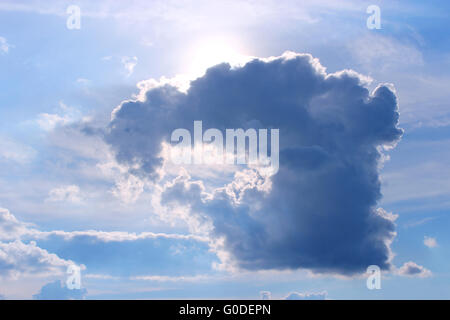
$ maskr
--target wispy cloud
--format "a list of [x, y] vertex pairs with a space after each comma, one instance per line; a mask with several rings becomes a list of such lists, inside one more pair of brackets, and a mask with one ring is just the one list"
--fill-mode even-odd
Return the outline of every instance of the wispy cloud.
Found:
[[14, 140], [8, 137], [4, 137], [0, 136], [0, 161], [12, 161], [20, 164], [24, 164], [30, 162], [34, 158], [36, 154], [36, 150], [31, 147]]
[[434, 248], [438, 247], [438, 244], [436, 238], [432, 237], [425, 236], [424, 239], [424, 245], [428, 247], [429, 248]]
[[131, 57], [125, 56], [121, 58], [121, 62], [126, 72], [126, 76], [128, 77], [132, 75], [136, 66], [138, 62], [138, 58], [135, 56]]
[[82, 201], [82, 197], [80, 192], [80, 188], [76, 185], [71, 185], [67, 186], [64, 186], [56, 188], [50, 190], [49, 195], [46, 201], [53, 202], [62, 202], [81, 203]]
[[80, 111], [73, 107], [67, 105], [61, 101], [58, 108], [57, 113], [42, 113], [38, 115], [36, 122], [42, 130], [51, 131], [57, 127], [60, 126], [69, 124], [79, 119], [81, 115]]
[[7, 54], [12, 46], [12, 45], [8, 43], [6, 39], [4, 37], [0, 37], [0, 53]]

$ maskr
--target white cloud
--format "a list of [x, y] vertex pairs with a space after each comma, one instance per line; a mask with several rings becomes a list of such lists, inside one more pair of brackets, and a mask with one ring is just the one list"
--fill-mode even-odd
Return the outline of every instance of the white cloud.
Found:
[[352, 54], [361, 65], [370, 70], [379, 70], [381, 65], [381, 69], [388, 69], [401, 66], [406, 67], [413, 65], [421, 65], [424, 63], [422, 54], [419, 49], [410, 44], [403, 43], [395, 39], [379, 35], [368, 35], [350, 44], [349, 47]]
[[428, 277], [432, 275], [432, 272], [424, 267], [419, 265], [412, 261], [411, 261], [404, 263], [402, 267], [399, 268], [396, 272], [399, 276], [416, 277], [423, 278]]
[[22, 238], [32, 237], [40, 234], [39, 232], [31, 227], [31, 225], [20, 221], [6, 209], [0, 207], [0, 278], [5, 279], [16, 279], [23, 276], [44, 276], [62, 272], [64, 266], [66, 266], [71, 262], [60, 258], [56, 255], [52, 254], [37, 246], [34, 241], [27, 243], [23, 242]]
[[4, 54], [6, 54], [8, 53], [10, 48], [12, 47], [7, 41], [4, 37], [0, 37], [0, 52]]
[[202, 242], [208, 242], [207, 238], [191, 234], [174, 234], [147, 232], [139, 233], [140, 234], [118, 231], [107, 232], [94, 230], [78, 231], [74, 231], [68, 232], [60, 230], [48, 231], [40, 231], [32, 227], [32, 225], [18, 220], [18, 219], [6, 209], [0, 207], [0, 241], [7, 241], [27, 239], [44, 239], [53, 236], [57, 236], [61, 237], [65, 240], [71, 240], [76, 237], [82, 237], [84, 236], [93, 237], [100, 241], [107, 242], [113, 242], [134, 241], [146, 239], [167, 239], [190, 240], [194, 240]]
[[68, 232], [64, 231], [57, 230], [48, 232], [36, 231], [33, 233], [34, 237], [39, 238], [45, 238], [54, 235], [62, 237], [66, 240], [70, 240], [76, 237], [81, 236], [79, 237], [85, 236], [94, 237], [99, 240], [105, 242], [112, 242], [135, 241], [145, 239], [156, 239], [161, 238], [172, 239], [187, 240], [191, 239], [203, 242], [207, 242], [207, 238], [189, 234], [188, 235], [180, 234], [152, 233], [154, 232], [143, 232], [138, 234], [119, 231], [107, 232], [99, 231], [95, 230], [77, 231]]
[[200, 281], [211, 280], [213, 277], [209, 275], [205, 275], [185, 276], [167, 276], [153, 275], [150, 275], [146, 276], [142, 276], [132, 277], [129, 279], [134, 280], [154, 281], [157, 282], [196, 282]]
[[326, 300], [328, 294], [325, 290], [324, 291], [315, 293], [311, 292], [302, 293], [298, 292], [292, 292], [287, 295], [284, 299], [287, 300]]
[[82, 202], [82, 198], [79, 187], [75, 185], [68, 185], [70, 186], [65, 186], [57, 188], [50, 190], [49, 195], [46, 201], [53, 202], [65, 202], [78, 203]]
[[[15, 279], [26, 276], [35, 277], [39, 277], [60, 275], [68, 265], [73, 264], [72, 260], [66, 260], [38, 246], [35, 241], [46, 239], [50, 237], [58, 237], [65, 241], [76, 241], [76, 237], [90, 237], [105, 243], [116, 242], [137, 241], [147, 239], [154, 239], [158, 241], [162, 239], [169, 239], [173, 240], [206, 242], [209, 240], [198, 236], [190, 234], [172, 234], [145, 232], [138, 234], [118, 231], [112, 232], [106, 232], [93, 230], [68, 232], [59, 230], [49, 231], [41, 231], [34, 228], [29, 224], [20, 221], [6, 209], [0, 208], [0, 278], [9, 279]], [[173, 279], [169, 278], [153, 276], [145, 280], [164, 281], [192, 281], [199, 280], [203, 277], [178, 277]], [[86, 268], [82, 264], [81, 268]]]
[[31, 147], [18, 142], [6, 137], [0, 137], [0, 160], [16, 162], [20, 164], [24, 164], [28, 162], [34, 158], [36, 151]]
[[60, 258], [56, 255], [49, 252], [37, 246], [34, 241], [26, 243], [16, 239], [15, 241], [6, 243], [0, 242], [0, 277], [13, 278], [17, 278], [23, 275], [30, 275], [45, 276], [63, 273], [64, 268], [73, 263], [71, 262]]
[[59, 280], [55, 281], [47, 284], [42, 287], [38, 293], [33, 295], [33, 299], [40, 300], [84, 300], [86, 297], [87, 291], [85, 288], [77, 289], [71, 289], [67, 288], [65, 284], [64, 284]]
[[121, 62], [125, 68], [127, 77], [131, 76], [131, 75], [134, 71], [135, 66], [137, 65], [138, 59], [136, 56], [132, 57], [128, 57], [126, 56], [121, 58]]
[[40, 128], [46, 131], [52, 131], [56, 126], [66, 125], [75, 121], [80, 118], [80, 112], [75, 108], [68, 106], [61, 101], [59, 104], [59, 113], [42, 113], [38, 115], [38, 119], [36, 121]]
[[25, 235], [30, 233], [29, 225], [17, 220], [15, 216], [10, 213], [8, 209], [0, 208], [0, 241], [14, 240], [19, 238]]
[[113, 195], [125, 203], [133, 203], [137, 200], [144, 190], [145, 182], [133, 175], [129, 175], [126, 177], [121, 177], [117, 179], [115, 186], [112, 190]]
[[438, 246], [438, 244], [436, 238], [425, 236], [424, 239], [424, 245], [430, 248], [434, 248]]
[[91, 80], [84, 78], [77, 78], [76, 81], [77, 84], [86, 85], [90, 84], [91, 82]]

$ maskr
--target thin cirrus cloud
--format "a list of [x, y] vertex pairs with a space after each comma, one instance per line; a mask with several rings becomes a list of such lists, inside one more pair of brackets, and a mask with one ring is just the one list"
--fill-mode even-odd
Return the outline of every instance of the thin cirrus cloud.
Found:
[[22, 276], [46, 276], [58, 274], [61, 274], [67, 266], [73, 263], [73, 262], [61, 258], [55, 254], [51, 253], [46, 250], [41, 248], [33, 241], [26, 243], [19, 240], [16, 240], [12, 242], [0, 242], [0, 278], [11, 278], [16, 279]]
[[[145, 99], [124, 102], [114, 110], [112, 120], [104, 137], [114, 151], [118, 162], [130, 167], [133, 174], [158, 181], [165, 158], [161, 157], [162, 143], [168, 142], [171, 132], [177, 128], [191, 128], [194, 120], [202, 120], [205, 128], [280, 128], [280, 171], [272, 177], [259, 177], [260, 183], [254, 183], [252, 170], [237, 172], [240, 183], [231, 183], [213, 191], [205, 189], [205, 181], [193, 179], [188, 175], [174, 180], [163, 189], [160, 203], [165, 206], [185, 206], [188, 216], [200, 223], [205, 222], [209, 227], [209, 235], [215, 243], [214, 248], [225, 263], [246, 270], [307, 268], [319, 273], [336, 273], [348, 275], [364, 272], [368, 265], [377, 264], [383, 269], [390, 269], [392, 256], [389, 246], [395, 235], [394, 217], [376, 206], [381, 197], [379, 171], [382, 162], [381, 147], [394, 147], [403, 133], [397, 126], [399, 117], [396, 95], [390, 85], [379, 85], [372, 93], [365, 87], [367, 78], [349, 70], [330, 74], [310, 55], [287, 52], [283, 56], [254, 60], [241, 67], [232, 68], [227, 64], [218, 65], [209, 69], [204, 76], [192, 81], [186, 94], [169, 85], [154, 87], [145, 92]], [[259, 186], [270, 185], [270, 190]]]

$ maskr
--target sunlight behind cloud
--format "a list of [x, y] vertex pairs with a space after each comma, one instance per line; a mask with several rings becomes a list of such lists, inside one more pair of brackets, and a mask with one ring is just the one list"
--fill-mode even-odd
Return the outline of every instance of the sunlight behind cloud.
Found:
[[224, 37], [218, 36], [216, 37], [209, 37], [196, 41], [192, 47], [188, 51], [186, 64], [188, 67], [187, 73], [197, 76], [203, 75], [208, 68], [215, 65], [225, 62], [227, 62], [234, 66], [242, 65], [254, 58], [254, 57], [244, 54], [245, 50], [236, 40], [229, 37]]

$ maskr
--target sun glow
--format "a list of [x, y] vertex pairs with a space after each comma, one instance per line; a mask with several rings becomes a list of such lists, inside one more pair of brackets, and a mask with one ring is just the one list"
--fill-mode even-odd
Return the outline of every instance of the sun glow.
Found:
[[212, 37], [196, 42], [188, 54], [188, 64], [189, 68], [188, 72], [197, 76], [201, 76], [210, 67], [227, 61], [231, 66], [242, 65], [252, 59], [252, 57], [244, 54], [243, 48], [234, 40], [224, 37]]

